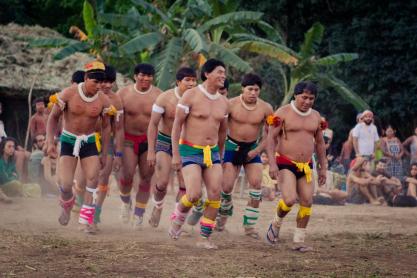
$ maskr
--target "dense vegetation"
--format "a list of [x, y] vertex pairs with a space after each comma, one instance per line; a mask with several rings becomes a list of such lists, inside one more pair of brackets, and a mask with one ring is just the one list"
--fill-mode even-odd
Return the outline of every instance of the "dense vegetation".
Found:
[[[381, 127], [391, 122], [397, 129], [402, 139], [410, 134], [417, 124], [415, 109], [417, 105], [416, 52], [411, 50], [417, 46], [417, 22], [413, 19], [417, 9], [417, 1], [381, 1], [303, 0], [297, 1], [281, 0], [279, 1], [241, 1], [240, 10], [260, 11], [264, 13], [263, 20], [279, 30], [283, 38], [283, 44], [297, 52], [305, 39], [305, 34], [314, 23], [319, 22], [324, 26], [323, 41], [316, 48], [316, 56], [320, 57], [343, 52], [357, 53], [360, 57], [352, 62], [340, 64], [326, 70], [326, 72], [341, 79], [355, 92], [363, 98], [377, 115], [377, 124]], [[10, 0], [1, 0], [0, 20], [2, 24], [12, 21], [22, 24], [38, 24], [56, 29], [68, 37], [67, 31], [72, 24], [83, 27], [82, 12], [82, 1], [68, 0], [63, 1], [41, 0], [24, 1]], [[326, 115], [336, 132], [336, 141], [340, 142], [354, 123], [357, 111], [353, 105], [340, 98], [333, 89], [322, 87], [318, 102], [321, 112]], [[283, 99], [282, 65], [276, 61], [264, 57], [260, 58], [246, 52], [241, 54], [251, 64], [255, 71], [263, 75], [266, 85], [263, 96], [276, 105]], [[113, 0], [103, 1], [97, 0], [92, 3], [109, 13], [124, 13], [129, 12], [131, 0]], [[159, 8], [170, 6], [174, 1], [152, 1]], [[239, 73], [233, 70], [232, 75], [234, 82], [238, 82]], [[203, 5], [206, 1], [198, 0], [189, 0], [196, 5]], [[257, 27], [253, 27], [259, 36], [265, 34]]]

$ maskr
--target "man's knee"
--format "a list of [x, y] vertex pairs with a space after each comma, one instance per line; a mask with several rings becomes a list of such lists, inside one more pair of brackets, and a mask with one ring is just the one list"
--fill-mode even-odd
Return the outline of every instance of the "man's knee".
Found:
[[185, 207], [192, 207], [192, 206], [197, 204], [201, 197], [201, 193], [194, 192], [192, 193], [187, 193], [181, 197], [180, 203]]
[[92, 185], [96, 186], [98, 182], [98, 177], [96, 176], [91, 176], [93, 177], [88, 177], [86, 178], [86, 182], [87, 186], [92, 186]]
[[282, 199], [286, 206], [291, 207], [295, 204], [297, 200], [295, 196], [283, 196]]
[[311, 207], [313, 203], [313, 199], [311, 198], [306, 199], [302, 198], [301, 198], [299, 202], [300, 204], [300, 206], [309, 207]]
[[207, 188], [207, 195], [208, 199], [212, 199], [215, 200], [220, 199], [220, 195], [221, 191], [222, 190], [220, 186], [213, 186], [209, 188]]

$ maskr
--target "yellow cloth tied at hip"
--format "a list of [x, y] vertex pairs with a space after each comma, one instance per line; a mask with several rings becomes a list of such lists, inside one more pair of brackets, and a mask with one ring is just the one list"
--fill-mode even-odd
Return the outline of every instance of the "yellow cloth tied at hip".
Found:
[[312, 180], [312, 169], [310, 167], [309, 162], [298, 162], [293, 161], [291, 162], [297, 167], [300, 172], [304, 172], [306, 176], [307, 183], [310, 183]]
[[204, 146], [198, 145], [193, 144], [185, 140], [181, 139], [180, 139], [179, 143], [182, 144], [190, 146], [196, 149], [199, 149], [203, 150], [203, 162], [208, 168], [212, 167], [213, 164], [212, 159], [212, 150], [213, 146], [208, 145]]
[[101, 152], [101, 136], [99, 132], [95, 132], [95, 141], [98, 153], [99, 152]]

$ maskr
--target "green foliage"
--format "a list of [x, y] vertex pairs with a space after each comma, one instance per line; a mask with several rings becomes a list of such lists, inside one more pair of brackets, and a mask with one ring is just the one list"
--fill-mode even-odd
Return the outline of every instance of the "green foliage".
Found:
[[87, 32], [88, 37], [92, 37], [94, 33], [95, 27], [96, 29], [97, 24], [95, 19], [94, 10], [92, 6], [88, 1], [89, 0], [85, 0], [83, 6], [83, 19], [85, 28]]

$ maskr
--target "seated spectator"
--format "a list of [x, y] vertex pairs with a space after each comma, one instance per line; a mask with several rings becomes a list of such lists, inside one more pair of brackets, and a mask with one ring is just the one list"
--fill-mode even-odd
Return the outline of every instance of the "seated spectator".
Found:
[[[332, 205], [344, 205], [348, 196], [346, 190], [345, 179], [340, 179], [345, 176], [335, 172], [328, 171], [327, 174], [326, 184], [317, 187], [317, 189], [313, 197], [313, 204]], [[334, 182], [338, 180], [341, 182]]]
[[417, 163], [413, 163], [410, 167], [410, 171], [409, 174], [404, 180], [407, 186], [407, 196], [410, 196], [416, 199], [417, 199], [417, 195], [416, 191], [417, 187]]
[[262, 199], [264, 200], [273, 201], [275, 198], [275, 194], [278, 190], [277, 189], [277, 181], [272, 179], [269, 174], [269, 164], [268, 157], [266, 153], [267, 152], [262, 152], [261, 155], [261, 160], [263, 165], [262, 176]]
[[352, 166], [347, 178], [348, 193], [348, 197], [347, 202], [357, 204], [362, 204], [368, 202], [373, 205], [378, 205], [382, 204], [378, 200], [378, 195], [374, 187], [381, 182], [382, 176], [372, 177], [370, 173], [370, 164], [368, 159], [361, 157], [357, 157]]
[[41, 187], [43, 197], [47, 192], [45, 185], [45, 181], [43, 172], [43, 168], [41, 162], [44, 156], [43, 149], [45, 142], [45, 136], [40, 134], [35, 137], [32, 144], [33, 148], [29, 159], [28, 166], [28, 170], [29, 178], [31, 182], [39, 184]]
[[400, 193], [402, 190], [402, 186], [401, 181], [397, 178], [392, 176], [388, 173], [387, 172], [387, 160], [383, 158], [377, 161], [376, 162], [375, 169], [372, 173], [371, 175], [376, 178], [379, 177], [379, 182], [376, 187], [378, 190], [377, 194], [383, 197], [387, 203], [391, 192], [393, 192], [396, 194]]
[[0, 201], [8, 203], [12, 201], [8, 196], [22, 196], [22, 184], [18, 180], [18, 175], [14, 158], [16, 143], [15, 139], [10, 137], [5, 137], [0, 144]]
[[[41, 162], [41, 163], [43, 167], [43, 174], [47, 195], [53, 195], [57, 194], [57, 183], [58, 163], [58, 159], [57, 157], [49, 156], [44, 156]], [[57, 142], [54, 143], [57, 144]]]
[[[7, 137], [7, 135], [5, 131], [5, 127], [3, 122], [4, 121], [0, 120], [0, 142], [1, 142], [3, 138]], [[0, 103], [0, 115], [1, 115], [3, 111], [3, 107], [1, 101]]]

